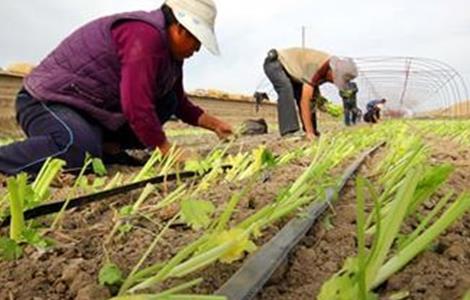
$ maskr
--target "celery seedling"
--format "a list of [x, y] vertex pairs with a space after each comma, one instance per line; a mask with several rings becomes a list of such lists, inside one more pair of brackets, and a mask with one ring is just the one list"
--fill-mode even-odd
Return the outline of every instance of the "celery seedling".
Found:
[[11, 218], [10, 231], [10, 238], [16, 242], [20, 242], [22, 237], [22, 233], [24, 229], [24, 223], [23, 206], [28, 193], [27, 176], [25, 173], [21, 173], [15, 178], [9, 178], [7, 181], [7, 187], [9, 195], [10, 205]]

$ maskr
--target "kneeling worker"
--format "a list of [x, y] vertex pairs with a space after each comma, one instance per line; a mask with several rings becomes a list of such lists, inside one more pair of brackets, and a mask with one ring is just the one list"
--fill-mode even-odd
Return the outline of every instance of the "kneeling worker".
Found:
[[20, 172], [37, 173], [47, 157], [57, 157], [66, 161], [66, 167], [72, 169], [82, 167], [86, 153], [105, 159], [129, 148], [159, 148], [163, 154], [167, 154], [171, 146], [163, 129], [163, 124], [175, 115], [184, 122], [214, 131], [222, 139], [233, 133], [230, 125], [206, 113], [188, 99], [183, 87], [183, 61], [199, 51], [201, 44], [214, 54], [218, 54], [218, 47], [214, 31], [216, 8], [213, 0], [166, 0], [161, 8], [150, 12], [139, 11], [123, 13], [100, 18], [83, 26], [69, 36], [25, 78], [24, 87], [18, 95], [16, 102], [17, 118], [27, 137], [24, 141], [11, 144], [0, 148], [0, 172], [12, 175]]
[[303, 48], [289, 48], [281, 50], [270, 50], [264, 64], [264, 69], [265, 73], [273, 85], [278, 95], [278, 102], [277, 107], [278, 113], [279, 131], [282, 136], [296, 132], [300, 130], [296, 108], [296, 104], [299, 109], [299, 113], [306, 135], [309, 140], [313, 140], [319, 134], [317, 126], [317, 120], [315, 109], [313, 103], [320, 94], [320, 85], [326, 82], [334, 83], [340, 91], [347, 89], [347, 83], [357, 77], [357, 68], [353, 60], [350, 58], [341, 59], [323, 52], [311, 49]]

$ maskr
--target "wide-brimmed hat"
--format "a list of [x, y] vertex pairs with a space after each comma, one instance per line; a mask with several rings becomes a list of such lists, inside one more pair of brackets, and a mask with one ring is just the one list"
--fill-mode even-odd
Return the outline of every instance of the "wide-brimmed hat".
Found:
[[339, 58], [334, 56], [330, 58], [330, 67], [333, 73], [333, 83], [337, 86], [339, 90], [343, 90], [347, 89], [347, 84], [358, 76], [358, 72], [357, 67], [354, 61], [350, 58]]
[[219, 55], [220, 53], [214, 28], [217, 11], [214, 1], [210, 0], [166, 0], [165, 4], [171, 8], [178, 22], [183, 26], [200, 41], [202, 45], [215, 55]]

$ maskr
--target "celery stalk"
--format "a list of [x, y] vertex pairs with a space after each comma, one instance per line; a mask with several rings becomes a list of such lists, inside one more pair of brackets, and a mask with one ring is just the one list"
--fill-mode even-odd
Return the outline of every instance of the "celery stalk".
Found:
[[357, 206], [356, 204], [357, 226], [357, 231], [358, 253], [357, 257], [358, 269], [358, 273], [357, 273], [359, 289], [359, 295], [361, 299], [367, 299], [367, 290], [365, 274], [366, 264], [366, 257], [365, 234], [365, 208], [364, 183], [365, 179], [362, 177], [358, 177], [356, 184]]
[[409, 202], [411, 202], [414, 192], [419, 180], [419, 176], [416, 176], [422, 171], [418, 168], [413, 170], [408, 173], [404, 183], [398, 192], [394, 202], [394, 205], [390, 215], [394, 217], [386, 221], [384, 219], [383, 229], [379, 234], [377, 242], [378, 246], [376, 251], [371, 254], [371, 258], [368, 264], [366, 272], [366, 279], [367, 285], [369, 288], [378, 271], [382, 265], [393, 242], [399, 230], [407, 211]]
[[21, 173], [15, 178], [9, 178], [7, 181], [7, 189], [9, 193], [10, 207], [11, 218], [10, 233], [10, 238], [16, 242], [20, 242], [24, 228], [24, 223], [23, 206], [26, 190], [27, 180], [27, 176], [25, 173]]
[[462, 194], [446, 211], [437, 221], [411, 243], [399, 252], [380, 268], [377, 276], [370, 287], [374, 288], [377, 287], [393, 274], [399, 270], [427, 247], [429, 243], [441, 234], [441, 233], [470, 209], [470, 194]]
[[65, 164], [65, 161], [57, 159], [52, 159], [50, 157], [42, 167], [38, 175], [32, 185], [32, 189], [34, 190], [35, 194], [34, 200], [34, 204], [44, 201], [47, 196], [49, 189], [50, 185], [54, 179], [61, 170]]

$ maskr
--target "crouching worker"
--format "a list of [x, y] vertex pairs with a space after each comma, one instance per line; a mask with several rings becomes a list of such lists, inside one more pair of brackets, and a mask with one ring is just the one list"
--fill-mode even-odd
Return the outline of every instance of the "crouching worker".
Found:
[[57, 157], [67, 161], [67, 168], [81, 168], [87, 153], [104, 159], [125, 149], [136, 148], [159, 148], [164, 155], [171, 147], [162, 126], [173, 114], [186, 123], [214, 131], [222, 139], [233, 133], [231, 127], [226, 123], [206, 113], [187, 98], [183, 86], [183, 61], [199, 51], [201, 44], [214, 54], [219, 52], [214, 30], [216, 8], [213, 0], [166, 0], [160, 9], [148, 12], [141, 11], [118, 14], [98, 19], [78, 29], [67, 38], [25, 78], [24, 87], [18, 95], [16, 101], [17, 119], [27, 136], [26, 140], [0, 148], [0, 172], [11, 174], [22, 172], [37, 173], [46, 157]]
[[364, 121], [368, 123], [377, 123], [380, 118], [380, 113], [384, 106], [386, 102], [386, 99], [382, 99], [378, 100], [373, 100], [369, 102], [368, 102], [366, 107], [367, 111], [365, 115], [364, 116]]
[[270, 50], [264, 64], [264, 69], [265, 73], [273, 85], [278, 95], [278, 102], [277, 107], [278, 113], [279, 131], [282, 136], [288, 135], [296, 132], [300, 130], [297, 114], [296, 105], [298, 106], [298, 111], [307, 137], [310, 141], [319, 135], [317, 123], [317, 119], [315, 106], [313, 102], [320, 96], [320, 85], [326, 82], [334, 83], [340, 91], [346, 89], [349, 81], [357, 77], [357, 69], [355, 64], [351, 58], [342, 59], [317, 50], [302, 48], [291, 48], [282, 50]]

